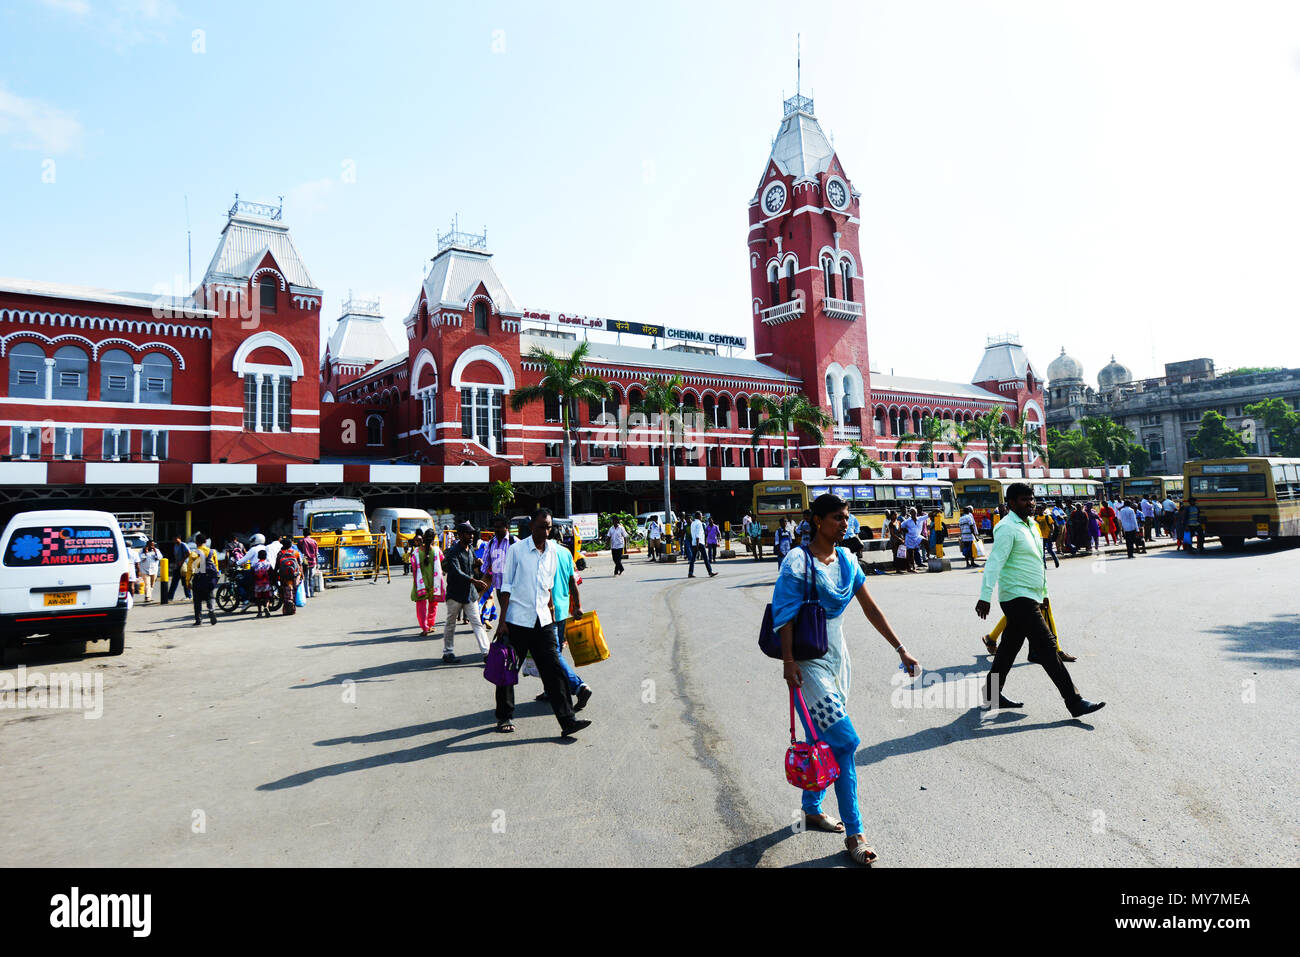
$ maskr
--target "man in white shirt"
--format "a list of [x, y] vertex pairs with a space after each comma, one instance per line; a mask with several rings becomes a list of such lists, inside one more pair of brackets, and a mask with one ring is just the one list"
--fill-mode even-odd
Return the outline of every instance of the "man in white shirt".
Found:
[[716, 577], [717, 573], [713, 571], [706, 547], [706, 535], [701, 513], [697, 511], [693, 515], [688, 536], [689, 546], [689, 560], [688, 577], [694, 577], [694, 568], [697, 555], [702, 556], [707, 571], [710, 577]]
[[959, 522], [961, 550], [966, 562], [965, 568], [973, 568], [977, 566], [974, 545], [977, 529], [972, 506], [965, 506]]
[[1142, 521], [1144, 541], [1152, 541], [1154, 534], [1154, 523], [1156, 511], [1154, 504], [1144, 495], [1139, 505], [1140, 507]]
[[621, 519], [615, 518], [614, 522], [608, 530], [607, 535], [611, 549], [611, 554], [614, 564], [614, 577], [621, 575], [624, 570], [622, 562], [623, 552], [626, 544], [627, 534], [621, 523]]
[[1173, 536], [1174, 520], [1177, 510], [1177, 505], [1168, 494], [1161, 504], [1163, 521], [1165, 529], [1165, 533], [1171, 537]]
[[[498, 594], [500, 619], [494, 642], [509, 641], [519, 662], [529, 653], [536, 664], [563, 736], [567, 737], [589, 726], [590, 720], [576, 720], [568, 682], [559, 663], [551, 594], [559, 561], [557, 544], [549, 540], [552, 524], [552, 513], [543, 507], [532, 514], [531, 535], [511, 546], [506, 557], [502, 584]], [[496, 688], [496, 709], [497, 731], [504, 733], [513, 733], [514, 685], [503, 685]]]
[[1125, 501], [1119, 511], [1119, 522], [1124, 535], [1128, 558], [1133, 558], [1135, 547], [1139, 541], [1139, 524], [1136, 511], [1130, 503]]
[[648, 560], [652, 562], [657, 560], [662, 541], [663, 529], [657, 519], [652, 517], [647, 525], [646, 530], [649, 557]]

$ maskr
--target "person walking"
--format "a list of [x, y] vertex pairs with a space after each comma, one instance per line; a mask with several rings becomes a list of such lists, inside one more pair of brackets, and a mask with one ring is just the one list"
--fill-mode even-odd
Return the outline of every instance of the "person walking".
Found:
[[1111, 502], [1103, 502], [1098, 512], [1101, 525], [1101, 533], [1107, 545], [1114, 544], [1119, 544], [1119, 531], [1117, 510]]
[[1029, 660], [1043, 668], [1056, 686], [1071, 715], [1077, 718], [1100, 709], [1105, 702], [1091, 702], [1083, 698], [1074, 685], [1064, 664], [1058, 656], [1054, 636], [1044, 618], [1041, 606], [1047, 599], [1046, 569], [1042, 559], [1042, 538], [1036, 526], [1030, 519], [1033, 507], [1033, 491], [1029, 485], [1016, 481], [1006, 489], [1010, 512], [995, 531], [993, 546], [985, 565], [980, 596], [974, 608], [979, 619], [987, 619], [994, 587], [998, 590], [999, 602], [1008, 621], [985, 682], [985, 703], [990, 708], [1022, 708], [1023, 704], [1007, 698], [1003, 691], [1010, 668], [1026, 639], [1029, 644]]
[[[585, 708], [593, 693], [591, 687], [583, 681], [569, 664], [563, 653], [565, 642], [565, 625], [570, 618], [577, 618], [583, 615], [577, 586], [578, 582], [572, 555], [561, 547], [552, 594], [552, 602], [555, 625], [558, 663], [563, 673], [569, 689], [575, 700], [573, 709], [576, 714]], [[548, 693], [544, 690], [535, 700], [548, 701]], [[556, 541], [556, 531], [552, 528], [551, 539]]]
[[[840, 821], [834, 820], [822, 810], [826, 791], [803, 790], [802, 808], [806, 825], [821, 831], [845, 835], [845, 849], [856, 864], [870, 865], [879, 859], [865, 837], [857, 791], [856, 753], [861, 741], [847, 713], [852, 674], [851, 661], [845, 637], [843, 615], [855, 598], [870, 625], [894, 648], [908, 674], [915, 675], [920, 663], [905, 649], [887, 619], [866, 588], [866, 575], [851, 554], [835, 544], [844, 538], [849, 506], [835, 494], [822, 494], [814, 501], [812, 511], [813, 535], [808, 546], [792, 550], [782, 563], [771, 601], [773, 624], [781, 638], [783, 676], [792, 694], [798, 688], [808, 705], [807, 712], [819, 738], [829, 744], [841, 769], [834, 786]], [[794, 622], [808, 594], [808, 578], [812, 577], [816, 598], [826, 615], [827, 652], [819, 658], [797, 661], [793, 657]], [[807, 736], [813, 735], [803, 709], [799, 709]]]
[[1059, 568], [1060, 563], [1053, 546], [1053, 541], [1055, 526], [1051, 515], [1047, 513], [1044, 506], [1039, 505], [1035, 507], [1034, 519], [1043, 540], [1043, 563], [1045, 569], [1047, 556], [1050, 554], [1055, 564], [1054, 567]]
[[905, 543], [905, 535], [903, 531], [899, 513], [890, 509], [886, 514], [886, 523], [882, 530], [882, 537], [887, 540], [887, 545], [893, 558], [893, 565], [895, 573], [902, 573], [912, 571], [907, 559], [907, 553]]
[[493, 519], [493, 536], [481, 549], [482, 569], [481, 573], [484, 580], [489, 582], [491, 588], [499, 592], [503, 578], [506, 556], [509, 549], [518, 539], [509, 533], [509, 524], [506, 516], [502, 515]]
[[711, 561], [707, 550], [705, 529], [701, 513], [697, 510], [693, 515], [689, 530], [689, 556], [688, 577], [694, 577], [694, 569], [697, 558], [702, 557], [709, 577], [716, 577], [717, 573], [713, 570]]
[[717, 559], [716, 552], [720, 536], [720, 529], [711, 515], [705, 528], [705, 542], [709, 558], [711, 563], [716, 563]]
[[271, 617], [271, 613], [268, 606], [275, 593], [274, 571], [270, 562], [265, 548], [259, 548], [251, 567], [252, 589], [252, 594], [257, 610], [256, 618]]
[[217, 624], [213, 598], [214, 592], [220, 577], [219, 565], [215, 551], [208, 545], [206, 536], [200, 533], [194, 536], [196, 548], [188, 557], [186, 568], [193, 600], [194, 616], [194, 626], [202, 626], [202, 606], [205, 602], [211, 625]]
[[813, 534], [812, 513], [810, 509], [804, 509], [802, 512], [802, 519], [794, 531], [794, 535], [798, 540], [799, 547], [806, 547], [809, 543]]
[[458, 660], [454, 652], [455, 629], [458, 620], [463, 614], [471, 627], [481, 652], [486, 655], [489, 642], [479, 611], [478, 602], [480, 595], [492, 587], [489, 582], [475, 576], [474, 538], [476, 533], [470, 523], [462, 522], [456, 526], [456, 540], [443, 554], [442, 567], [446, 580], [447, 615], [443, 636], [444, 648], [443, 663], [452, 664]]
[[154, 540], [149, 540], [141, 553], [141, 558], [140, 562], [144, 596], [144, 603], [152, 603], [152, 596], [161, 564], [162, 556]]
[[[302, 537], [299, 549], [303, 561], [305, 592], [308, 599], [314, 597], [315, 593], [314, 577], [319, 555], [319, 545], [308, 530]], [[376, 563], [376, 577], [378, 572], [378, 563]]]
[[908, 508], [907, 516], [902, 523], [902, 530], [904, 534], [904, 544], [906, 548], [909, 571], [916, 571], [920, 565], [919, 552], [921, 540], [921, 523], [917, 518], [915, 508]]
[[749, 541], [750, 549], [754, 556], [755, 560], [761, 561], [763, 557], [762, 552], [762, 540], [763, 526], [755, 517], [747, 516], [746, 521], [746, 531]]
[[611, 550], [611, 555], [614, 565], [614, 577], [620, 576], [624, 571], [622, 560], [627, 540], [627, 532], [623, 527], [620, 518], [616, 517], [608, 530], [607, 535]]
[[1161, 519], [1166, 536], [1173, 536], [1174, 519], [1179, 507], [1174, 501], [1171, 496], [1167, 495], [1161, 504]]
[[659, 559], [663, 536], [663, 528], [656, 517], [652, 516], [646, 526], [647, 547], [648, 555], [647, 561], [655, 562]]
[[190, 550], [180, 536], [175, 536], [171, 551], [170, 582], [164, 596], [166, 601], [170, 602], [174, 599], [178, 584], [183, 584], [185, 596], [188, 600], [191, 596], [191, 590], [187, 568], [190, 556]]
[[1131, 559], [1140, 542], [1140, 528], [1138, 514], [1130, 502], [1126, 500], [1122, 504], [1118, 517], [1121, 527], [1127, 551], [1127, 557]]
[[[1194, 496], [1189, 496], [1187, 500], [1187, 507], [1184, 522], [1184, 538], [1189, 534], [1195, 539], [1197, 554], [1204, 554], [1204, 527], [1201, 509]], [[1185, 549], [1190, 555], [1191, 551], [1191, 542], [1187, 540]]]
[[782, 561], [792, 548], [793, 540], [789, 522], [783, 516], [779, 521], [777, 528], [774, 533], [774, 550], [778, 559]]
[[965, 569], [975, 568], [976, 564], [974, 546], [976, 534], [976, 523], [973, 512], [973, 507], [968, 505], [963, 508], [959, 523], [960, 544], [961, 552], [966, 562]]
[[435, 627], [438, 604], [446, 598], [446, 579], [442, 570], [443, 555], [432, 529], [423, 533], [409, 561], [409, 571], [412, 577], [411, 599], [415, 604], [416, 621], [421, 630], [421, 637], [426, 637]]
[[[552, 524], [552, 512], [542, 507], [532, 515], [531, 535], [512, 546], [508, 553], [502, 590], [499, 594], [501, 614], [495, 641], [508, 641], [519, 660], [530, 653], [537, 667], [563, 737], [568, 737], [590, 726], [591, 720], [575, 718], [569, 686], [560, 664], [555, 630], [552, 594], [560, 561], [558, 546], [549, 540]], [[514, 685], [498, 685], [496, 689], [496, 719], [498, 732], [513, 733]]]
[[1089, 544], [1089, 552], [1095, 550], [1099, 552], [1101, 547], [1101, 540], [1103, 532], [1104, 520], [1101, 516], [1093, 507], [1090, 502], [1087, 510], [1088, 520]]
[[296, 591], [302, 575], [301, 555], [293, 544], [291, 538], [286, 535], [280, 538], [279, 543], [280, 547], [275, 557], [274, 563], [280, 584], [282, 601], [281, 608], [282, 615], [287, 616], [296, 614]]
[[1141, 500], [1138, 507], [1140, 511], [1142, 522], [1144, 543], [1154, 541], [1155, 528], [1156, 506], [1145, 494]]

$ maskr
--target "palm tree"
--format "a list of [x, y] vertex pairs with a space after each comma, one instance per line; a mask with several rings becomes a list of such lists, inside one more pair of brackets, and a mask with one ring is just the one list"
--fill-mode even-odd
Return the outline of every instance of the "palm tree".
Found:
[[1078, 424], [1089, 443], [1096, 451], [1106, 466], [1122, 464], [1128, 460], [1128, 445], [1134, 441], [1134, 432], [1105, 416], [1092, 416], [1080, 419]]
[[571, 403], [575, 400], [599, 400], [612, 398], [612, 391], [608, 383], [598, 376], [585, 371], [583, 363], [589, 352], [589, 343], [584, 341], [567, 356], [559, 356], [535, 345], [524, 359], [542, 365], [542, 376], [538, 384], [516, 388], [510, 399], [511, 409], [517, 412], [532, 402], [551, 400], [558, 401], [563, 432], [563, 474], [564, 516], [572, 515], [572, 494]]
[[998, 405], [972, 420], [969, 426], [969, 437], [985, 441], [988, 454], [988, 467], [991, 472], [995, 459], [1006, 449], [1008, 440], [1007, 427], [1001, 420], [1003, 415], [1003, 407]]
[[784, 450], [784, 475], [787, 480], [790, 476], [789, 433], [797, 427], [814, 439], [819, 447], [825, 445], [825, 430], [833, 426], [833, 419], [824, 409], [815, 405], [803, 394], [789, 394], [778, 400], [765, 396], [755, 396], [750, 408], [768, 416], [752, 429], [751, 444], [756, 449], [761, 438], [781, 434]]
[[848, 449], [848, 456], [839, 463], [837, 477], [844, 478], [851, 471], [857, 470], [859, 477], [865, 472], [874, 474], [879, 477], [884, 475], [884, 469], [880, 462], [875, 459], [855, 440], [851, 440]]
[[1007, 435], [1010, 440], [1010, 445], [1019, 449], [1021, 453], [1021, 466], [1027, 475], [1028, 461], [1045, 455], [1046, 449], [1040, 438], [1038, 422], [1032, 424], [1021, 422], [1016, 425], [1007, 427]]
[[663, 448], [662, 461], [665, 522], [672, 522], [670, 473], [671, 453], [669, 432], [672, 416], [680, 412], [680, 391], [684, 384], [683, 378], [678, 374], [668, 378], [662, 377], [652, 379], [646, 386], [642, 400], [628, 411], [651, 417], [659, 416], [662, 428]]
[[927, 416], [921, 420], [920, 431], [902, 434], [897, 439], [895, 449], [902, 449], [905, 445], [918, 444], [917, 457], [919, 462], [933, 467], [935, 463], [935, 446], [946, 441], [950, 430], [945, 422], [933, 416]]

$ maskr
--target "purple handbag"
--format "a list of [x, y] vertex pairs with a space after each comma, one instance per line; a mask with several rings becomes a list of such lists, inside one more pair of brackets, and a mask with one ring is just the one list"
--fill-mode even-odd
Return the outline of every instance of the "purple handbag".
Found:
[[[809, 576], [810, 589], [805, 595], [805, 601], [800, 607], [794, 622], [792, 649], [794, 660], [809, 660], [823, 657], [828, 649], [826, 614], [817, 597], [817, 589], [813, 558], [807, 548], [803, 548]], [[760, 631], [759, 646], [766, 656], [779, 660], [783, 658], [781, 641], [779, 632], [774, 626], [773, 610], [770, 602], [766, 608]]]
[[514, 686], [519, 682], [519, 670], [522, 663], [518, 660], [513, 648], [507, 640], [493, 641], [487, 653], [483, 675], [485, 679], [499, 687]]

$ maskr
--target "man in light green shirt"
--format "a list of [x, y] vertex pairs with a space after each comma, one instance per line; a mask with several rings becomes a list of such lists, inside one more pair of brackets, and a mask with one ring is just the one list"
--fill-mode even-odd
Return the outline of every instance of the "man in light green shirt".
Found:
[[984, 570], [980, 599], [976, 605], [976, 613], [982, 620], [987, 617], [995, 584], [1007, 623], [986, 680], [985, 700], [988, 707], [1017, 708], [1024, 706], [1002, 694], [1009, 671], [1024, 641], [1029, 641], [1029, 660], [1042, 666], [1056, 686], [1072, 716], [1079, 717], [1100, 709], [1105, 702], [1090, 702], [1083, 698], [1073, 684], [1065, 667], [1056, 654], [1055, 639], [1042, 614], [1041, 604], [1047, 599], [1046, 571], [1043, 561], [1041, 534], [1031, 517], [1034, 503], [1032, 487], [1018, 481], [1008, 487], [1006, 495], [1009, 512], [995, 527], [993, 545]]

